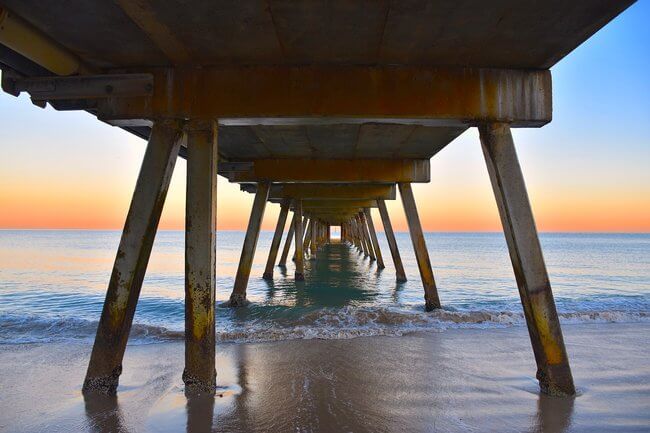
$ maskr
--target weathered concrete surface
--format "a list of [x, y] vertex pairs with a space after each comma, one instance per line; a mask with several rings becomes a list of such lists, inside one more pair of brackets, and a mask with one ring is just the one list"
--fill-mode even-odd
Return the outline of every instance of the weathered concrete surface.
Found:
[[375, 261], [376, 257], [373, 245], [370, 237], [368, 224], [365, 215], [363, 211], [359, 212], [359, 216], [361, 224], [363, 238], [365, 243], [368, 254], [370, 257], [371, 261]]
[[482, 146], [509, 250], [538, 368], [537, 376], [542, 391], [554, 395], [575, 395], [575, 389], [549, 279], [524, 181], [509, 126], [505, 124], [490, 124], [479, 127]]
[[369, 232], [377, 263], [378, 268], [382, 269], [385, 268], [377, 236], [372, 218], [371, 212], [369, 208], [364, 208], [364, 214], [367, 224]]
[[310, 253], [309, 260], [316, 260], [317, 250], [317, 245], [319, 225], [319, 221], [313, 217], [310, 221], [309, 237], [310, 239], [309, 243]]
[[286, 267], [286, 264], [294, 234], [296, 221], [296, 214], [294, 213], [288, 230], [287, 235], [281, 256], [279, 261], [278, 266], [282, 267]]
[[[313, 183], [306, 184], [292, 183], [286, 183], [280, 184], [274, 183], [271, 187], [269, 195], [269, 201], [280, 202], [287, 198], [309, 200], [322, 200], [326, 199], [337, 200], [358, 200], [377, 199], [394, 200], [396, 197], [396, 189], [395, 185], [382, 184], [359, 184]], [[241, 184], [240, 188], [244, 191], [251, 193], [256, 192], [256, 184]]]
[[276, 227], [272, 241], [263, 277], [265, 279], [273, 279], [273, 270], [282, 238], [282, 236], [286, 222], [290, 201], [286, 200], [281, 206]]
[[424, 288], [425, 296], [425, 306], [427, 312], [437, 308], [441, 308], [427, 247], [418, 214], [413, 192], [410, 184], [406, 183], [398, 183], [399, 188], [409, 228], [410, 235], [413, 245], [420, 274]]
[[187, 187], [186, 200], [185, 267], [185, 368], [183, 374], [186, 390], [202, 392], [214, 392], [216, 385], [215, 354], [215, 326], [216, 264], [217, 167], [218, 157], [217, 130], [216, 121], [191, 121], [188, 126]]
[[407, 281], [401, 258], [388, 212], [384, 200], [378, 198], [377, 202], [379, 211], [387, 240], [393, 261], [396, 271], [396, 282], [403, 282]]
[[[308, 225], [309, 219], [307, 216], [304, 216], [302, 220], [303, 233], [301, 236], [301, 243], [303, 246], [303, 255], [305, 251], [304, 242], [306, 238], [306, 229]], [[294, 247], [294, 254], [291, 260], [295, 262], [297, 253], [297, 251]], [[296, 205], [295, 204], [297, 200], [294, 200], [294, 207]], [[294, 208], [294, 213], [296, 212], [295, 207]], [[301, 209], [302, 211], [302, 207], [301, 205]]]
[[262, 159], [254, 161], [252, 170], [244, 172], [233, 172], [228, 175], [230, 182], [238, 182], [243, 183], [268, 181], [277, 182], [330, 182], [383, 183], [408, 182], [430, 182], [430, 161], [426, 159], [395, 159], [391, 160], [369, 159]]
[[[552, 113], [550, 72], [542, 70], [393, 66], [374, 67], [362, 66], [329, 66], [265, 67], [171, 68], [137, 70], [154, 74], [154, 96], [124, 99], [112, 98], [98, 102], [99, 118], [109, 120], [202, 117], [223, 119], [256, 118], [307, 118], [318, 117], [367, 119], [367, 123], [381, 123], [380, 119], [438, 119], [434, 126], [440, 127], [465, 128], [468, 123], [484, 120], [511, 122], [518, 126], [542, 126], [551, 120]], [[247, 121], [234, 123], [248, 125], [255, 122]], [[189, 96], [191, 104], [186, 103]]]
[[260, 230], [266, 204], [270, 187], [269, 182], [263, 182], [258, 185], [257, 193], [254, 200], [241, 254], [234, 285], [232, 293], [230, 297], [229, 306], [234, 307], [242, 306], [247, 304], [246, 295], [246, 291]]
[[[36, 0], [3, 0], [3, 5], [24, 18], [49, 37], [93, 67], [166, 66], [170, 64], [237, 65], [396, 65], [403, 64], [426, 65], [486, 66], [521, 69], [547, 69], [553, 65], [631, 4], [632, 0], [549, 0], [542, 2], [511, 0], [491, 3], [489, 8], [479, 0], [464, 0], [451, 3], [441, 0], [403, 2], [336, 2], [326, 1], [292, 2], [273, 0], [268, 2], [196, 3], [189, 10], [182, 3], [156, 0], [135, 3], [126, 1], [70, 0], [65, 8]], [[80, 12], [71, 17], [70, 11]]]
[[347, 209], [364, 208], [376, 207], [376, 200], [372, 198], [362, 199], [344, 199], [327, 198], [323, 199], [303, 199], [303, 210], [317, 211], [326, 209], [335, 210], [339, 209], [343, 210]]
[[294, 212], [295, 216], [294, 220], [295, 226], [294, 232], [295, 236], [295, 280], [298, 281], [304, 280], [303, 234], [302, 204], [300, 200], [296, 200], [294, 203]]
[[312, 238], [312, 234], [311, 234], [314, 222], [314, 218], [310, 216], [307, 221], [303, 242], [303, 254], [307, 254], [308, 253]]
[[122, 368], [122, 361], [132, 322], [162, 210], [175, 164], [184, 134], [181, 123], [173, 120], [155, 123], [144, 157], [121, 238], [113, 268], [83, 388], [84, 392], [93, 392], [114, 393], [117, 387]]
[[360, 213], [355, 215], [355, 222], [357, 229], [359, 240], [360, 245], [365, 257], [370, 257], [370, 252], [366, 238], [365, 225], [361, 219]]

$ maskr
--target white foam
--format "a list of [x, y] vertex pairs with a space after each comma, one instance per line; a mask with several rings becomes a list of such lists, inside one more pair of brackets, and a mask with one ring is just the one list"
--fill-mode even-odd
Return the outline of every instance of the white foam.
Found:
[[[494, 328], [525, 325], [523, 313], [506, 311], [460, 311], [445, 309], [427, 313], [419, 309], [376, 307], [347, 307], [340, 308], [324, 308], [304, 315], [292, 323], [274, 321], [270, 319], [255, 319], [244, 322], [217, 324], [217, 341], [222, 342], [256, 342], [298, 339], [346, 339], [371, 336], [397, 336], [419, 331], [443, 331], [447, 329], [470, 328]], [[42, 343], [60, 341], [92, 342], [98, 322], [74, 318], [0, 315], [0, 344]], [[560, 314], [561, 322], [566, 324], [628, 322], [650, 322], [650, 312], [602, 311], [585, 311], [580, 312], [565, 312]], [[165, 327], [134, 323], [129, 342], [139, 344], [183, 339], [183, 332]]]

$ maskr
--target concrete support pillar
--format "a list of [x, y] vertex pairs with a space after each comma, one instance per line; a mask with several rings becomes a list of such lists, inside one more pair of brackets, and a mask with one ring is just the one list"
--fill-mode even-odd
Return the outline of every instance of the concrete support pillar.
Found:
[[377, 200], [379, 211], [387, 240], [396, 271], [396, 278], [397, 282], [403, 282], [407, 281], [398, 247], [392, 227], [386, 205], [384, 200], [382, 199]]
[[296, 221], [296, 215], [294, 212], [288, 231], [283, 250], [278, 266], [282, 267], [286, 267], [286, 263], [293, 238], [295, 229]]
[[418, 214], [414, 197], [410, 183], [400, 183], [398, 184], [409, 228], [410, 235], [414, 248], [419, 270], [424, 288], [425, 296], [425, 306], [427, 312], [441, 307], [428, 252], [424, 236]]
[[272, 241], [270, 250], [265, 269], [263, 276], [264, 279], [273, 279], [273, 270], [282, 238], [289, 208], [290, 200], [286, 200], [281, 204], [281, 208], [276, 227]]
[[[302, 220], [302, 224], [303, 230], [305, 230], [308, 224], [308, 217], [304, 216]], [[291, 260], [295, 262], [296, 258], [296, 251], [294, 247], [294, 254]], [[304, 231], [303, 234], [301, 238], [301, 243], [303, 243], [303, 238], [305, 235]], [[304, 245], [303, 247], [303, 254], [304, 252]]]
[[550, 283], [522, 173], [517, 156], [509, 125], [505, 124], [482, 125], [479, 129], [483, 151], [507, 242], [537, 364], [537, 375], [542, 391], [554, 395], [575, 395], [575, 389]]
[[313, 227], [314, 222], [312, 218], [308, 218], [304, 237], [303, 244], [303, 253], [306, 257], [306, 255], [309, 250], [309, 249], [311, 242], [311, 234]]
[[382, 269], [385, 268], [376, 233], [373, 220], [372, 219], [371, 210], [368, 208], [364, 208], [364, 214], [367, 224], [369, 231], [370, 238], [375, 255], [376, 259], [378, 268]]
[[353, 222], [355, 233], [356, 243], [358, 251], [362, 253], [366, 256], [368, 255], [363, 242], [362, 241], [362, 237], [361, 233], [359, 220], [358, 215], [355, 215]]
[[326, 239], [327, 243], [330, 243], [331, 241], [331, 225], [329, 224], [327, 224], [326, 233]]
[[168, 121], [154, 124], [133, 195], [113, 267], [102, 312], [83, 387], [84, 393], [93, 392], [114, 393], [117, 387], [122, 369], [122, 360], [154, 239], [170, 181], [184, 134], [180, 122]]
[[359, 215], [361, 226], [360, 225], [362, 232], [362, 236], [366, 249], [371, 261], [376, 261], [376, 256], [370, 238], [367, 222], [364, 213], [360, 211]]
[[366, 240], [364, 236], [364, 232], [363, 227], [361, 223], [361, 218], [358, 214], [354, 216], [354, 222], [357, 227], [357, 235], [359, 238], [359, 243], [360, 251], [362, 251], [364, 257], [368, 257], [370, 255], [368, 252], [368, 245], [366, 245]]
[[310, 249], [310, 256], [309, 260], [316, 260], [317, 248], [318, 237], [319, 227], [319, 223], [316, 219], [312, 219], [310, 223], [310, 229], [309, 233], [310, 237], [310, 241], [309, 245]]
[[214, 308], [216, 292], [216, 234], [218, 135], [216, 121], [191, 121], [188, 127], [186, 203], [185, 264], [185, 368], [182, 376], [188, 391], [214, 392], [216, 385], [215, 356], [215, 312]]
[[258, 185], [245, 237], [241, 255], [233, 289], [230, 299], [229, 305], [233, 307], [243, 306], [247, 303], [246, 296], [246, 291], [254, 256], [264, 212], [270, 189], [270, 182], [260, 182]]
[[302, 200], [296, 200], [294, 204], [295, 222], [295, 253], [296, 251], [295, 260], [295, 280], [298, 281], [304, 280], [303, 234], [302, 204]]

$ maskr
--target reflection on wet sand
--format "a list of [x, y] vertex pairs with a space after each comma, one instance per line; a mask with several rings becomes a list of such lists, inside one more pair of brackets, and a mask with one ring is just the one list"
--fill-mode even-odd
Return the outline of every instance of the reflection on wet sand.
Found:
[[[650, 393], [650, 379], [647, 367], [647, 324], [567, 327], [582, 394], [572, 400], [539, 395], [524, 329], [466, 330], [413, 334], [400, 337], [375, 337], [346, 340], [303, 340], [248, 344], [220, 344], [217, 351], [218, 391], [216, 396], [186, 396], [182, 387], [183, 343], [171, 343], [127, 347], [125, 372], [116, 396], [88, 396], [82, 399], [79, 391], [88, 350], [86, 346], [57, 345], [26, 345], [12, 352], [0, 350], [4, 368], [0, 396], [8, 410], [1, 413], [2, 428], [12, 432], [187, 432], [291, 432], [300, 431], [413, 432], [435, 431], [456, 432], [537, 432], [644, 431], [648, 424], [647, 398]], [[606, 349], [595, 356], [594, 341]], [[34, 368], [33, 360], [39, 360], [39, 368]]]
[[84, 395], [84, 407], [90, 431], [97, 433], [108, 433], [129, 432], [123, 423], [121, 410], [118, 401], [118, 395]]
[[204, 395], [186, 395], [187, 400], [186, 407], [187, 420], [186, 427], [186, 433], [200, 433], [212, 431], [213, 425], [213, 417], [215, 402], [215, 396], [203, 394]]
[[540, 394], [537, 405], [537, 411], [533, 428], [531, 429], [531, 433], [559, 433], [566, 432], [571, 427], [574, 404], [576, 397], [560, 398]]

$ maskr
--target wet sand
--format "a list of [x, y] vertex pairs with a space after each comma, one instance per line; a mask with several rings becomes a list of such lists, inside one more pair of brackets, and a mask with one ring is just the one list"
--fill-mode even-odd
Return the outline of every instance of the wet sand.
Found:
[[565, 400], [538, 394], [534, 363], [525, 328], [462, 330], [420, 333], [401, 337], [373, 337], [344, 340], [299, 340], [267, 343], [219, 344], [217, 361], [219, 394], [214, 398], [183, 396], [182, 380], [183, 342], [128, 346], [118, 396], [83, 399], [80, 390], [91, 346], [83, 344], [0, 345], [0, 431], [13, 432], [146, 432], [213, 431], [236, 432], [307, 432], [311, 431], [394, 432], [623, 432], [650, 431], [650, 324], [592, 324], [563, 326], [579, 396]]

